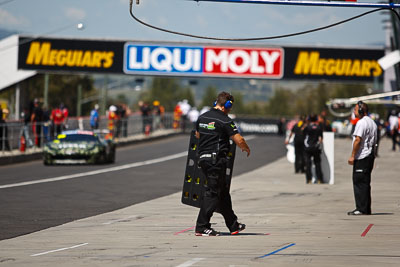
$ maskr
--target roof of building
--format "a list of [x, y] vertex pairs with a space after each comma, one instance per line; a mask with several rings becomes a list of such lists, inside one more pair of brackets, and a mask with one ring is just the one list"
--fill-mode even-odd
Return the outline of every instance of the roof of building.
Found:
[[37, 74], [37, 71], [28, 71], [18, 70], [17, 64], [18, 60], [18, 35], [13, 35], [4, 39], [0, 40], [0, 91], [19, 82], [24, 80]]

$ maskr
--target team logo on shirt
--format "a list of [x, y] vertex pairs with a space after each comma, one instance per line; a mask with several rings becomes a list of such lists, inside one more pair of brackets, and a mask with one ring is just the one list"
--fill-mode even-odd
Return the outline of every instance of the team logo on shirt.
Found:
[[201, 123], [200, 122], [199, 127], [210, 130], [215, 130], [215, 122], [211, 122], [207, 124], [203, 123]]

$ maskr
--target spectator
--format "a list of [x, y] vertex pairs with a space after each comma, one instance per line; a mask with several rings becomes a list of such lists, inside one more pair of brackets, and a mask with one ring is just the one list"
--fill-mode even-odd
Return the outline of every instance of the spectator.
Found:
[[121, 105], [122, 109], [121, 114], [122, 127], [122, 131], [123, 137], [127, 137], [128, 135], [128, 120], [131, 113], [131, 111], [129, 107], [125, 104], [123, 104]]
[[8, 135], [8, 128], [6, 122], [6, 121], [8, 114], [8, 109], [1, 109], [0, 107], [0, 150], [6, 150], [10, 151], [11, 149], [9, 144]]
[[116, 136], [119, 137], [120, 137], [121, 133], [124, 129], [124, 123], [126, 120], [126, 109], [124, 105], [122, 104], [121, 104], [117, 106], [117, 131]]
[[197, 109], [196, 107], [192, 107], [188, 114], [189, 119], [192, 123], [194, 127], [195, 125], [200, 114], [200, 113]]
[[45, 106], [43, 110], [43, 134], [45, 142], [47, 142], [51, 140], [50, 138], [51, 120], [50, 118], [51, 116], [50, 112], [47, 106]]
[[331, 123], [326, 117], [326, 111], [322, 111], [318, 117], [318, 122], [323, 132], [332, 132], [332, 128]]
[[174, 129], [178, 129], [180, 126], [181, 119], [182, 113], [181, 106], [181, 102], [178, 102], [175, 107], [174, 109], [173, 122], [173, 127]]
[[68, 121], [69, 115], [68, 108], [63, 104], [65, 103], [61, 103], [60, 108], [63, 114], [63, 120], [62, 124], [63, 130], [64, 130], [68, 129]]
[[163, 117], [164, 113], [164, 108], [161, 106], [159, 101], [158, 100], [154, 100], [156, 101], [153, 101], [153, 105], [154, 119], [154, 128], [155, 130], [163, 127], [162, 122]]
[[92, 130], [98, 129], [99, 127], [99, 116], [98, 112], [99, 106], [98, 104], [95, 104], [93, 109], [92, 110], [90, 114], [90, 125]]
[[115, 105], [111, 105], [109, 108], [108, 115], [108, 126], [109, 134], [111, 138], [114, 138], [115, 134], [116, 123], [118, 118], [117, 112], [117, 108]]
[[29, 128], [30, 118], [31, 118], [30, 113], [28, 108], [25, 108], [21, 115], [21, 116], [23, 120], [24, 124], [22, 132], [22, 134], [25, 140], [27, 147], [33, 147], [33, 143], [31, 139], [30, 140], [30, 136], [29, 132], [30, 132]]
[[54, 135], [55, 133], [56, 136], [62, 132], [63, 125], [64, 119], [64, 114], [60, 106], [52, 110], [51, 117], [50, 117], [52, 121], [53, 127], [52, 135]]
[[182, 123], [181, 126], [184, 133], [186, 129], [186, 123], [188, 119], [188, 114], [191, 109], [191, 105], [189, 104], [187, 99], [184, 99], [180, 105], [180, 108], [182, 112], [181, 121]]
[[278, 127], [278, 135], [284, 135], [285, 133], [285, 129], [286, 119], [284, 118], [280, 118], [280, 120], [279, 120], [277, 125]]
[[392, 150], [394, 151], [396, 150], [396, 146], [398, 145], [400, 146], [397, 139], [398, 138], [399, 120], [395, 110], [392, 110], [388, 120], [390, 129], [390, 133], [392, 138]]
[[41, 138], [42, 138], [41, 134], [43, 118], [43, 110], [41, 107], [38, 99], [35, 99], [34, 102], [34, 106], [33, 111], [31, 115], [31, 120], [35, 143], [36, 146], [39, 147], [41, 146]]
[[152, 125], [151, 108], [148, 104], [148, 103], [140, 101], [139, 103], [142, 119], [142, 132], [147, 135], [151, 133], [152, 129]]

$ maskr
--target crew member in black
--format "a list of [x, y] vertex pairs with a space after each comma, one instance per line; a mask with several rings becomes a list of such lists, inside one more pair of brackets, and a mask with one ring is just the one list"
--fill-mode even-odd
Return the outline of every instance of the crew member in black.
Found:
[[323, 183], [323, 177], [321, 167], [321, 147], [323, 138], [323, 134], [322, 130], [318, 124], [318, 119], [317, 115], [310, 115], [310, 122], [304, 130], [304, 143], [306, 155], [306, 183], [311, 183], [312, 177], [311, 166], [312, 168], [312, 158], [315, 165], [316, 170], [317, 182], [319, 183]]
[[303, 115], [298, 122], [293, 127], [289, 136], [285, 141], [285, 144], [289, 144], [289, 140], [290, 140], [293, 134], [294, 134], [294, 140], [295, 160], [295, 173], [300, 173], [298, 172], [304, 173], [305, 171], [305, 165], [304, 138], [303, 131], [306, 125], [305, 122]]
[[214, 108], [200, 116], [196, 123], [196, 135], [199, 140], [199, 164], [208, 182], [197, 220], [196, 227], [196, 236], [214, 236], [220, 234], [211, 228], [210, 220], [218, 204], [220, 211], [231, 234], [236, 234], [245, 229], [245, 225], [238, 222], [232, 207], [231, 197], [226, 182], [226, 167], [227, 159], [226, 157], [230, 147], [229, 138], [231, 138], [241, 150], [247, 152], [248, 157], [250, 154], [250, 150], [244, 138], [239, 134], [236, 126], [228, 114], [231, 110], [234, 100], [233, 96], [225, 92], [221, 92], [218, 96]]

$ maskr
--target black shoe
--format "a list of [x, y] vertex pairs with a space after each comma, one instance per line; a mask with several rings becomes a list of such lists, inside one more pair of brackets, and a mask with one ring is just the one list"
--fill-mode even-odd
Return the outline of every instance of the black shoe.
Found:
[[231, 235], [235, 235], [244, 230], [245, 230], [246, 226], [245, 224], [238, 223], [238, 227], [236, 231], [231, 232]]
[[196, 231], [195, 234], [197, 236], [219, 236], [220, 234], [220, 232], [218, 232], [211, 228], [207, 229], [206, 229], [202, 231]]
[[354, 216], [363, 215], [368, 215], [365, 213], [363, 213], [357, 210], [354, 210], [349, 212], [348, 211], [347, 215], [356, 215]]

